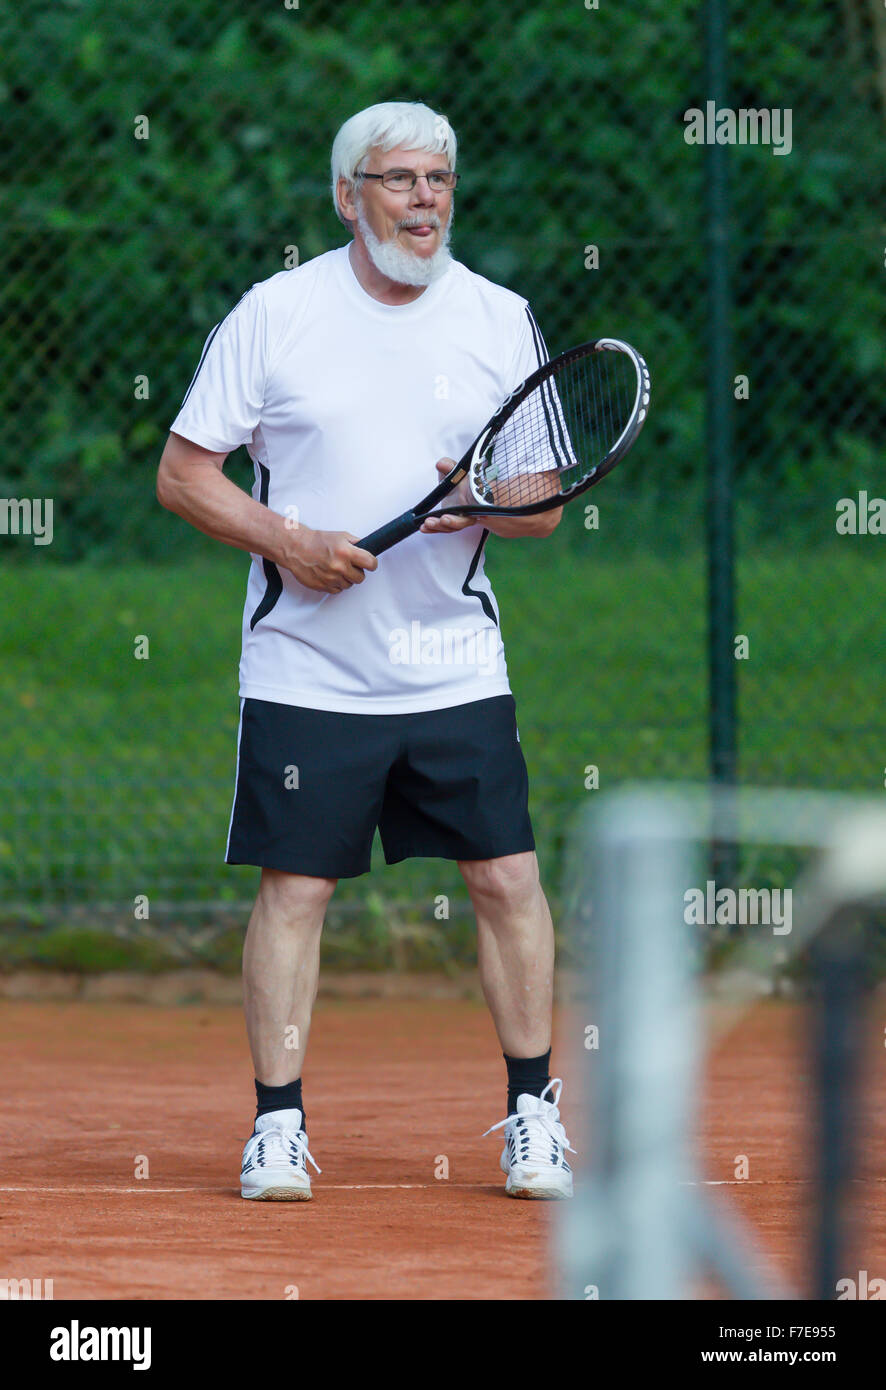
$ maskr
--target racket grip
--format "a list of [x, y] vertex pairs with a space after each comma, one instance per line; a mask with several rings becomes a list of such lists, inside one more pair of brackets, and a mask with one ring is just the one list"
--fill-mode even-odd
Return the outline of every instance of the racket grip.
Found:
[[357, 543], [358, 547], [377, 556], [419, 529], [425, 518], [409, 512], [379, 528]]

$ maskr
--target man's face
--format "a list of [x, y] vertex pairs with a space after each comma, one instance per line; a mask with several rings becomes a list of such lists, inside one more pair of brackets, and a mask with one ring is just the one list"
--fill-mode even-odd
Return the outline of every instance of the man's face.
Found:
[[360, 179], [355, 190], [348, 190], [343, 180], [339, 186], [341, 203], [345, 216], [357, 223], [356, 235], [369, 231], [370, 252], [373, 238], [383, 245], [389, 243], [419, 262], [429, 261], [444, 246], [452, 212], [453, 190], [433, 191], [424, 175], [449, 168], [445, 154], [398, 147], [389, 151], [371, 150], [365, 164], [364, 173], [378, 175], [394, 170], [408, 170], [419, 176], [412, 190], [399, 192], [389, 189], [377, 178]]

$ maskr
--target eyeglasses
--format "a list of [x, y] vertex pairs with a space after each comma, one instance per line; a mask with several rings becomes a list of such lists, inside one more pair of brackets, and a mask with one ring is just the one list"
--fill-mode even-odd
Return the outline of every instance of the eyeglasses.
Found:
[[391, 169], [381, 174], [357, 173], [356, 178], [380, 180], [385, 188], [397, 192], [411, 191], [415, 186], [418, 178], [426, 176], [430, 189], [434, 192], [452, 191], [456, 186], [460, 176], [456, 172], [445, 170], [436, 170], [424, 175], [417, 175], [414, 171], [406, 169]]

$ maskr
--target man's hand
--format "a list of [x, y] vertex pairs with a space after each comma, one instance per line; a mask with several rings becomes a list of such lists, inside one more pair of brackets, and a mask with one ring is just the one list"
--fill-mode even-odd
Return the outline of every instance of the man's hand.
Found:
[[359, 538], [348, 532], [321, 531], [299, 526], [291, 531], [282, 548], [279, 563], [291, 572], [298, 581], [311, 590], [337, 593], [364, 581], [366, 571], [374, 571], [378, 564], [377, 558], [356, 545]]
[[158, 471], [157, 490], [159, 502], [215, 539], [262, 556], [289, 570], [305, 587], [334, 594], [363, 581], [365, 570], [375, 570], [378, 559], [354, 544], [359, 538], [350, 533], [318, 531], [306, 526], [292, 526], [291, 521], [250, 496], [222, 473], [227, 453], [213, 453], [176, 434], [170, 433]]
[[[458, 531], [477, 524], [478, 517], [463, 517], [446, 515], [441, 517], [433, 517], [426, 520], [420, 528], [422, 532], [431, 533]], [[464, 478], [444, 501], [444, 505], [468, 505], [475, 504], [476, 500], [470, 491], [466, 478]], [[441, 476], [445, 476], [455, 466], [456, 460], [444, 458], [436, 462], [436, 467]]]

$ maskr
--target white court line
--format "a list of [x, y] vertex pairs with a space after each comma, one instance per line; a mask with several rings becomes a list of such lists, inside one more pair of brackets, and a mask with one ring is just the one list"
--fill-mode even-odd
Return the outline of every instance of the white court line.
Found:
[[[21, 1186], [0, 1185], [0, 1192], [17, 1193], [108, 1193], [125, 1194], [149, 1192], [156, 1195], [164, 1195], [180, 1193], [225, 1192], [237, 1190], [236, 1185], [178, 1187], [174, 1188], [159, 1188], [147, 1181], [136, 1187], [123, 1187], [107, 1185], [71, 1185], [59, 1187], [33, 1185]], [[493, 1183], [457, 1183], [443, 1181], [431, 1183], [414, 1183], [322, 1184], [323, 1190], [383, 1190], [448, 1188], [484, 1188], [497, 1185]]]
[[[152, 1185], [149, 1180], [136, 1187], [124, 1187], [108, 1185], [70, 1185], [66, 1186], [0, 1185], [0, 1193], [71, 1194], [95, 1194], [102, 1193], [124, 1195], [134, 1194], [171, 1195], [238, 1191], [238, 1185], [194, 1186], [168, 1188]], [[457, 1183], [444, 1180], [427, 1183], [382, 1183], [344, 1184], [326, 1183], [321, 1180], [317, 1185], [318, 1192], [334, 1190], [354, 1191], [367, 1190], [437, 1190], [441, 1188], [484, 1189], [497, 1186], [495, 1182], [475, 1183]], [[740, 1188], [756, 1185], [765, 1186], [810, 1185], [814, 1179], [779, 1178], [752, 1180], [713, 1180], [691, 1181], [679, 1184], [685, 1186], [732, 1186]], [[885, 1183], [886, 1177], [852, 1178], [855, 1183]]]
[[[72, 1185], [62, 1186], [14, 1185], [0, 1185], [0, 1193], [71, 1194], [94, 1194], [103, 1193], [124, 1195], [135, 1194], [170, 1195], [236, 1191], [237, 1184], [213, 1186], [198, 1185], [168, 1188], [154, 1186], [149, 1180], [136, 1187], [125, 1187], [106, 1185]], [[349, 1191], [370, 1190], [437, 1190], [441, 1188], [484, 1189], [498, 1185], [493, 1181], [482, 1183], [460, 1183], [443, 1180], [430, 1183], [377, 1183], [345, 1184], [327, 1183], [316, 1179], [318, 1191], [342, 1190]], [[705, 1180], [680, 1183], [686, 1186], [728, 1186], [743, 1187], [754, 1186], [808, 1185], [814, 1180], [797, 1178], [779, 1178], [751, 1180]], [[854, 1182], [886, 1182], [886, 1178], [853, 1178]]]

